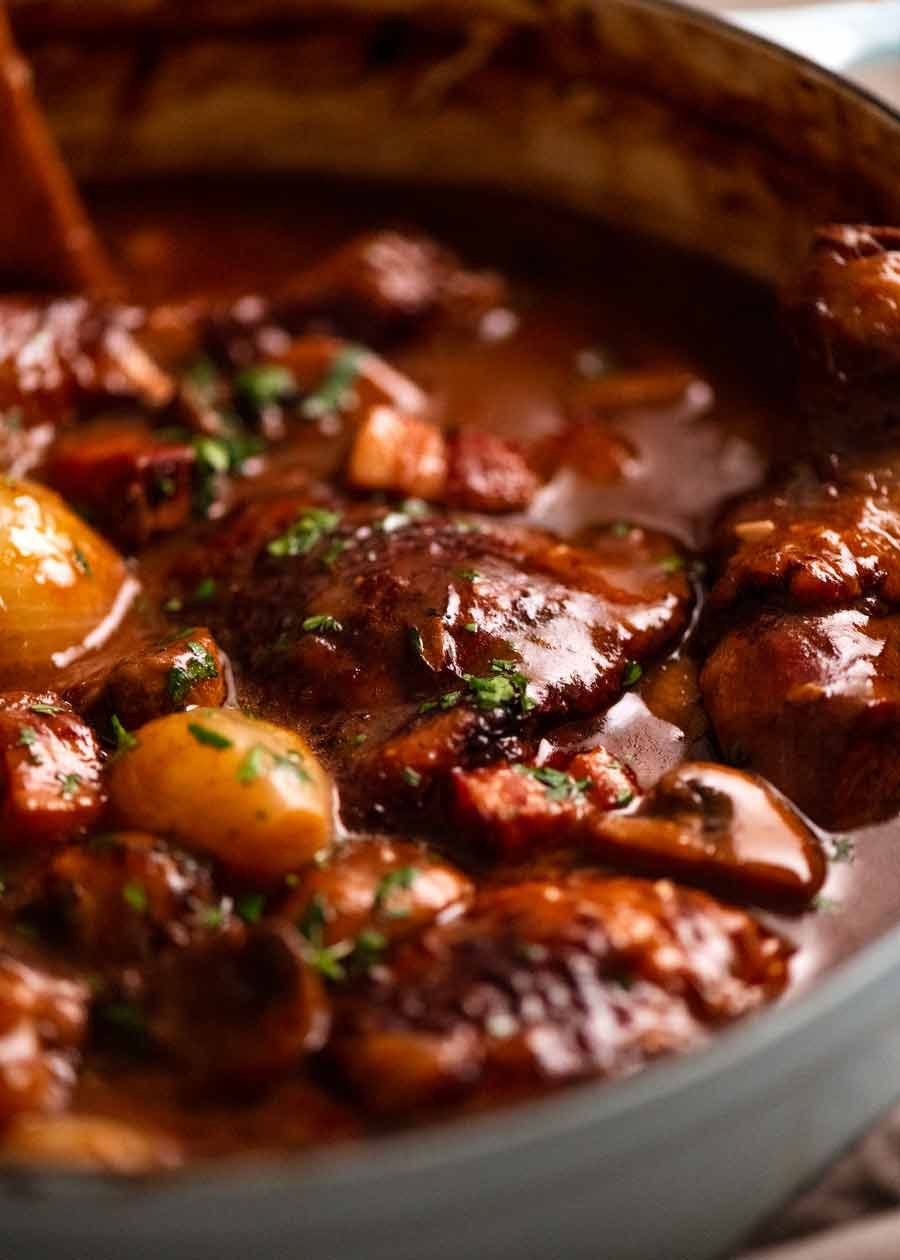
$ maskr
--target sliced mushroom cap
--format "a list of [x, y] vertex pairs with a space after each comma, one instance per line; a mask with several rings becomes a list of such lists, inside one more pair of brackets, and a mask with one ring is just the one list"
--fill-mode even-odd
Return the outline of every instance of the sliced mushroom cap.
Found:
[[635, 814], [598, 814], [590, 830], [595, 849], [609, 860], [620, 860], [689, 879], [694, 878], [721, 885], [752, 901], [780, 904], [804, 904], [820, 890], [826, 874], [826, 859], [815, 832], [785, 798], [760, 777], [712, 763], [687, 761], [663, 776]]

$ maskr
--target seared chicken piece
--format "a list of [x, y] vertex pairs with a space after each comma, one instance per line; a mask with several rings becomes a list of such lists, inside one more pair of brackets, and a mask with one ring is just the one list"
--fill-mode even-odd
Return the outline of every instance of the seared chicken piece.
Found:
[[785, 983], [788, 951], [784, 944], [739, 910], [668, 883], [575, 874], [559, 883], [537, 880], [482, 892], [465, 916], [427, 930], [420, 938], [398, 947], [386, 966], [341, 1001], [331, 1051], [366, 1106], [381, 1115], [412, 1114], [423, 1107], [470, 1096], [510, 1097], [538, 1084], [559, 1084], [591, 1074], [627, 1076], [652, 1059], [703, 1040], [709, 1028], [739, 1018], [779, 992]]

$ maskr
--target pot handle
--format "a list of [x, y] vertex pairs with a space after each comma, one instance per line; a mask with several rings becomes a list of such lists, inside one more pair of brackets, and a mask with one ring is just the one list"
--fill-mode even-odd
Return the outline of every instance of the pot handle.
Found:
[[830, 70], [845, 74], [865, 83], [869, 82], [869, 70], [874, 83], [872, 88], [895, 105], [900, 105], [900, 0], [847, 0], [840, 3], [827, 3], [731, 11], [727, 15], [732, 21], [750, 31], [803, 55]]

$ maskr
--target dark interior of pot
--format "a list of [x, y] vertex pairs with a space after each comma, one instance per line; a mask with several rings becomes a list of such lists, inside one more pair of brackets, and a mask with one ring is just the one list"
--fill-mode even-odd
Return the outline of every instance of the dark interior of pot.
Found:
[[896, 920], [900, 882], [890, 860], [900, 808], [898, 377], [900, 222], [900, 123], [828, 76], [706, 19], [657, 4], [440, 4], [191, 6], [22, 0], [9, 6], [40, 95], [119, 277], [117, 299], [0, 297], [0, 610], [3, 896], [0, 900], [1, 1153], [14, 1160], [143, 1173], [216, 1157], [320, 1147], [516, 1102], [583, 1079], [622, 1079], [799, 989]]

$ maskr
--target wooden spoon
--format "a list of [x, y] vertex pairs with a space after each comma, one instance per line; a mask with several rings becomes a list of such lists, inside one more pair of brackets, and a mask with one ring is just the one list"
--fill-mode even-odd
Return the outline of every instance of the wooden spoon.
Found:
[[0, 203], [0, 276], [21, 285], [62, 290], [82, 290], [109, 295], [117, 290], [115, 272], [96, 234], [44, 120], [33, 91], [31, 70], [16, 48], [5, 9], [0, 2], [0, 165], [3, 193]]

